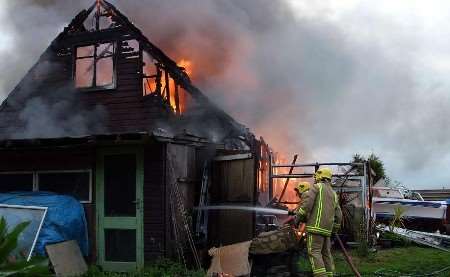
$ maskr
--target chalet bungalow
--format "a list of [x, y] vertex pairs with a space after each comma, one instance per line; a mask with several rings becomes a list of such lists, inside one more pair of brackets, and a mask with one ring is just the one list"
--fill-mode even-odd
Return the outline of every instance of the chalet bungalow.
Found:
[[[21, 191], [49, 191], [73, 196], [83, 203], [88, 222], [90, 251], [89, 260], [109, 269], [129, 267], [142, 267], [145, 262], [161, 256], [171, 256], [177, 249], [172, 222], [179, 216], [174, 216], [173, 203], [177, 200], [172, 192], [176, 184], [188, 214], [199, 203], [202, 180], [209, 186], [209, 203], [222, 203], [227, 202], [253, 204], [267, 201], [267, 146], [231, 117], [215, 105], [191, 82], [187, 73], [153, 44], [118, 10], [108, 2], [99, 0], [88, 9], [81, 11], [53, 41], [0, 107], [0, 192]], [[245, 240], [253, 235], [255, 224], [254, 215], [216, 212], [209, 218], [208, 245], [224, 244]]]

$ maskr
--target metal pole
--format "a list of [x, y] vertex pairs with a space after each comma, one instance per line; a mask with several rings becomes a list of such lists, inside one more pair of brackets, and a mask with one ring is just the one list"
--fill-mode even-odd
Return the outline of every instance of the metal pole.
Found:
[[294, 164], [296, 165], [288, 164], [277, 164], [272, 166], [276, 168], [281, 167], [315, 167], [317, 168], [321, 166], [329, 166], [333, 165], [338, 166], [363, 166], [363, 163], [307, 163], [303, 164]]
[[272, 169], [273, 171], [272, 162], [272, 153], [273, 152], [269, 151], [269, 201], [271, 201], [273, 197], [273, 174]]

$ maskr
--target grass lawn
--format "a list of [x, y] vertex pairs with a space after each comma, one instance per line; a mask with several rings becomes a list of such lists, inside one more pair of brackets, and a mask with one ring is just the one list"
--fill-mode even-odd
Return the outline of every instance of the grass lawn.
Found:
[[[450, 253], [435, 249], [415, 246], [411, 246], [407, 247], [387, 249], [378, 251], [377, 253], [369, 254], [369, 256], [364, 258], [358, 258], [354, 250], [350, 253], [356, 266], [362, 274], [368, 274], [376, 272], [377, 270], [384, 269], [386, 273], [391, 272], [391, 276], [398, 276], [398, 271], [402, 274], [427, 274], [441, 270], [446, 267], [450, 267], [450, 257]], [[336, 271], [340, 273], [352, 273], [346, 262], [344, 257], [341, 252], [335, 253]], [[437, 276], [450, 276], [450, 268], [447, 271]]]
[[[450, 253], [430, 248], [426, 248], [415, 246], [386, 249], [367, 255], [369, 256], [360, 259], [357, 255], [356, 250], [350, 252], [353, 260], [355, 264], [362, 276], [387, 276], [392, 277], [405, 276], [412, 277], [419, 276], [450, 277]], [[192, 271], [186, 272], [181, 265], [167, 260], [163, 260], [147, 267], [143, 272], [126, 274], [101, 272], [93, 265], [86, 277], [152, 277], [203, 277], [205, 272], [199, 271]], [[351, 271], [344, 258], [341, 251], [335, 251], [333, 255], [335, 259], [337, 276], [354, 276]], [[17, 275], [23, 277], [44, 277], [51, 276], [48, 272], [48, 268], [43, 266], [25, 274]], [[310, 271], [310, 266], [306, 256], [300, 259], [299, 267], [301, 271]], [[439, 274], [427, 275], [433, 272], [441, 270], [448, 267], [446, 271]], [[374, 274], [381, 270], [383, 274]]]
[[[384, 275], [377, 275], [380, 276], [410, 276], [427, 274], [449, 267], [446, 271], [439, 274], [429, 276], [450, 276], [450, 253], [430, 248], [426, 248], [415, 246], [408, 246], [410, 247], [383, 249], [364, 258], [358, 258], [355, 251], [350, 252], [355, 265], [363, 276], [376, 276], [374, 273], [378, 270], [383, 270]], [[344, 275], [353, 276], [350, 268], [346, 262], [342, 252], [336, 251], [333, 255], [335, 259], [336, 269], [336, 273]], [[304, 262], [301, 263], [305, 269]]]

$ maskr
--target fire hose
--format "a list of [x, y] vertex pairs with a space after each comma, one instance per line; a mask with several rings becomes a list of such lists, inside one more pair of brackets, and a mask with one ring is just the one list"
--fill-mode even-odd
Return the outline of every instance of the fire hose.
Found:
[[335, 237], [339, 244], [342, 250], [344, 255], [347, 262], [351, 268], [356, 277], [361, 277], [361, 276], [357, 269], [353, 263], [351, 258], [347, 251], [346, 250], [343, 243], [340, 238], [338, 234], [335, 234]]

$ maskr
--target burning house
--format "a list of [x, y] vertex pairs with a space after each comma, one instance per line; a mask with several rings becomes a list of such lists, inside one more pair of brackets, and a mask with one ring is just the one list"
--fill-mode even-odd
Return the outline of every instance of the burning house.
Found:
[[[0, 107], [0, 192], [25, 191], [46, 191], [73, 196], [83, 204], [88, 222], [90, 252], [89, 259], [101, 265], [106, 269], [142, 267], [145, 262], [161, 256], [170, 256], [177, 250], [174, 223], [180, 215], [175, 215], [173, 204], [181, 201], [187, 212], [208, 194], [210, 203], [241, 203], [253, 205], [268, 201], [268, 146], [213, 103], [189, 79], [189, 62], [175, 62], [156, 46], [116, 8], [106, 1], [98, 0], [89, 9], [81, 11], [53, 41]], [[210, 244], [229, 243], [250, 239], [255, 233], [255, 217], [253, 213], [219, 212], [209, 218], [208, 240]], [[241, 228], [232, 227], [234, 232], [225, 232], [238, 220]], [[205, 192], [204, 186], [209, 186], [210, 192]]]

